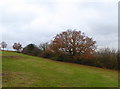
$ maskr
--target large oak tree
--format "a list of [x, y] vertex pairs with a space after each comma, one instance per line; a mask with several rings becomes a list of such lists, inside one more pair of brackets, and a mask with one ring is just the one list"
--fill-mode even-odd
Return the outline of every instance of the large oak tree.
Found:
[[53, 39], [50, 45], [50, 48], [52, 52], [57, 53], [61, 53], [66, 54], [72, 56], [80, 56], [78, 57], [83, 56], [87, 56], [93, 54], [94, 50], [95, 52], [96, 47], [95, 43], [97, 42], [95, 41], [93, 41], [93, 39], [86, 36], [85, 35], [85, 34], [80, 31], [72, 30], [74, 31], [70, 30], [66, 30], [68, 31], [65, 31], [61, 33], [56, 35], [54, 39], [54, 41]]

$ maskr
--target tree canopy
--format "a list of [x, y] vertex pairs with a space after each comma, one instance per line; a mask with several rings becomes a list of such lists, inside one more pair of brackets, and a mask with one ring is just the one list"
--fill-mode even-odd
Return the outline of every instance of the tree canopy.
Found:
[[4, 51], [4, 47], [5, 49], [7, 47], [7, 43], [3, 41], [3, 42], [0, 43], [1, 47], [1, 49], [2, 47]]
[[13, 48], [14, 49], [18, 51], [16, 52], [20, 52], [22, 48], [22, 44], [18, 43], [14, 43]]
[[50, 48], [52, 52], [59, 53], [67, 54], [71, 56], [79, 56], [83, 55], [81, 56], [85, 55], [87, 56], [91, 54], [95, 51], [96, 47], [95, 43], [97, 42], [92, 40], [94, 39], [87, 37], [89, 36], [85, 36], [85, 34], [80, 31], [75, 31], [77, 30], [71, 31], [73, 30], [68, 30], [61, 33], [56, 35], [54, 39], [54, 41], [53, 39], [50, 45]]

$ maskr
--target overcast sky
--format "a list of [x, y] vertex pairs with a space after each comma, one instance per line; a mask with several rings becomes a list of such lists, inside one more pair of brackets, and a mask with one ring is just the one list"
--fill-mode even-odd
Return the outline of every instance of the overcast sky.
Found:
[[37, 45], [44, 42], [50, 42], [56, 34], [66, 30], [69, 29], [75, 30], [73, 29], [79, 30], [85, 33], [87, 37], [88, 36], [91, 37], [96, 41], [97, 41], [98, 48], [110, 47], [111, 48], [118, 48], [118, 1], [116, 0], [0, 0], [0, 34], [2, 38], [1, 41], [5, 41], [8, 45], [8, 49], [12, 49], [12, 45], [16, 42], [19, 42], [23, 44], [23, 47], [30, 43], [33, 43]]

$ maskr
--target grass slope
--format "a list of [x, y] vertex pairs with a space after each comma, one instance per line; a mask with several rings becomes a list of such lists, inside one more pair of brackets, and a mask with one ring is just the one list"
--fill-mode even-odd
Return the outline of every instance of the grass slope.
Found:
[[54, 61], [47, 59], [30, 56], [18, 53], [4, 51], [2, 54], [2, 62], [3, 80], [3, 87], [42, 87], [117, 87], [118, 85], [118, 75], [117, 71], [110, 70], [98, 68], [92, 67], [69, 63], [65, 63]]

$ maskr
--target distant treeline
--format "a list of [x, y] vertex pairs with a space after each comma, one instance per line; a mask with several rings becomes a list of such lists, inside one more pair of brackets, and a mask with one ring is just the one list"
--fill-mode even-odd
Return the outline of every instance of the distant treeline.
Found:
[[[48, 58], [52, 60], [68, 62], [77, 63], [79, 64], [92, 66], [104, 68], [113, 69], [120, 69], [119, 64], [119, 53], [118, 51], [113, 49], [107, 48], [100, 49], [98, 50], [96, 46], [96, 41], [93, 40], [93, 39], [86, 36], [85, 35], [85, 34], [80, 31], [73, 30], [68, 30], [56, 35], [52, 41], [48, 43], [49, 42], [43, 43], [38, 46], [34, 44], [28, 44], [26, 47], [22, 48], [22, 45], [19, 43], [14, 43], [13, 48], [17, 50], [17, 52], [20, 52], [24, 54], [35, 56], [41, 57]], [[4, 48], [8, 45], [4, 42], [3, 42], [4, 46], [0, 46]]]

